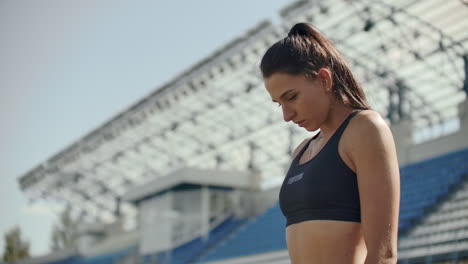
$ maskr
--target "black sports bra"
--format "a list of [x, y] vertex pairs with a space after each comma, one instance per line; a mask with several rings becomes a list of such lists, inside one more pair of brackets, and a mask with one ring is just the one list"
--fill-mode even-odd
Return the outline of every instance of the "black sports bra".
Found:
[[311, 141], [317, 138], [318, 134], [311, 139], [303, 148], [293, 161], [283, 182], [279, 195], [279, 200], [281, 211], [285, 216], [287, 221], [286, 226], [297, 223], [309, 220], [335, 220], [355, 222], [361, 222], [359, 193], [356, 174], [346, 165], [340, 156], [338, 150], [338, 146], [340, 138], [351, 119], [357, 115], [360, 111], [355, 111], [348, 116], [339, 127], [318, 154], [311, 160], [303, 164], [299, 164], [299, 160], [309, 145]]

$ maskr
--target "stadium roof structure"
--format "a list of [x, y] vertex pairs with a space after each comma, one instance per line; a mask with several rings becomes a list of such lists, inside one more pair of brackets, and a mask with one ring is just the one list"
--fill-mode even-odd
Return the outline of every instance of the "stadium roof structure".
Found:
[[140, 186], [137, 186], [129, 190], [122, 196], [122, 200], [134, 203], [136, 204], [148, 198], [153, 197], [182, 186], [185, 188], [199, 186], [207, 186], [216, 188], [235, 189], [254, 189], [257, 185], [254, 178], [249, 173], [238, 171], [201, 170], [197, 168], [181, 168], [161, 178], [157, 178]]
[[[152, 93], [19, 178], [20, 187], [31, 200], [41, 199], [61, 201], [69, 204], [87, 220], [108, 222], [113, 220], [118, 201], [131, 188], [185, 167], [208, 169], [255, 171], [261, 173], [265, 183], [275, 184], [282, 180], [291, 150], [307, 133], [282, 121], [281, 111], [272, 102], [264, 88], [258, 68], [259, 59], [267, 48], [287, 34], [287, 30], [296, 22], [309, 22], [314, 24], [331, 39], [348, 60], [354, 72], [362, 84], [372, 106], [392, 124], [405, 119], [413, 121], [416, 130], [431, 129], [435, 131], [448, 121], [458, 119], [457, 105], [465, 100], [468, 89], [468, 7], [466, 1], [422, 0], [331, 0], [327, 1], [297, 1], [283, 9], [278, 24], [264, 21], [181, 74]], [[128, 203], [123, 203], [121, 213], [132, 215], [135, 209]]]

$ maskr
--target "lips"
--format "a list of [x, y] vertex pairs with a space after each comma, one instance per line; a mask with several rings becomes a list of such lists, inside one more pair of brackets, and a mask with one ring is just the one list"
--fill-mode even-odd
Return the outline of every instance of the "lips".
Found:
[[305, 120], [301, 120], [303, 121], [295, 122], [298, 126], [303, 127], [305, 123]]

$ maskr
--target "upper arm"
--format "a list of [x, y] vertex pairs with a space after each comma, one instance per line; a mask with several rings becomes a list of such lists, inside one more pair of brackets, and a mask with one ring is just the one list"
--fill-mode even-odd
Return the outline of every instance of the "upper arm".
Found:
[[387, 258], [396, 259], [398, 224], [400, 193], [400, 177], [395, 145], [393, 137], [389, 127], [376, 111], [366, 111], [356, 117], [350, 137], [352, 142], [349, 152], [351, 158], [356, 167], [356, 172], [360, 196], [361, 210], [361, 223], [363, 235], [368, 249], [368, 257], [373, 257], [382, 259]]

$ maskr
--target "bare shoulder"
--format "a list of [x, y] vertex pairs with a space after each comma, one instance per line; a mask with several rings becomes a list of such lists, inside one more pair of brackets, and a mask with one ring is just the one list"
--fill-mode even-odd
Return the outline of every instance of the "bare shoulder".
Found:
[[295, 159], [296, 157], [305, 145], [311, 138], [312, 137], [308, 138], [307, 138], [302, 141], [296, 148], [293, 152], [292, 157], [292, 159]]
[[348, 126], [348, 134], [353, 137], [361, 137], [367, 135], [384, 130], [389, 130], [389, 127], [385, 121], [377, 111], [371, 110], [363, 110], [352, 120]]
[[379, 147], [386, 147], [382, 145], [394, 145], [393, 137], [389, 126], [388, 125], [379, 113], [373, 110], [364, 110], [359, 113], [349, 124], [344, 135], [347, 152], [352, 155], [352, 153], [358, 151], [362, 155], [362, 151], [371, 150]]

